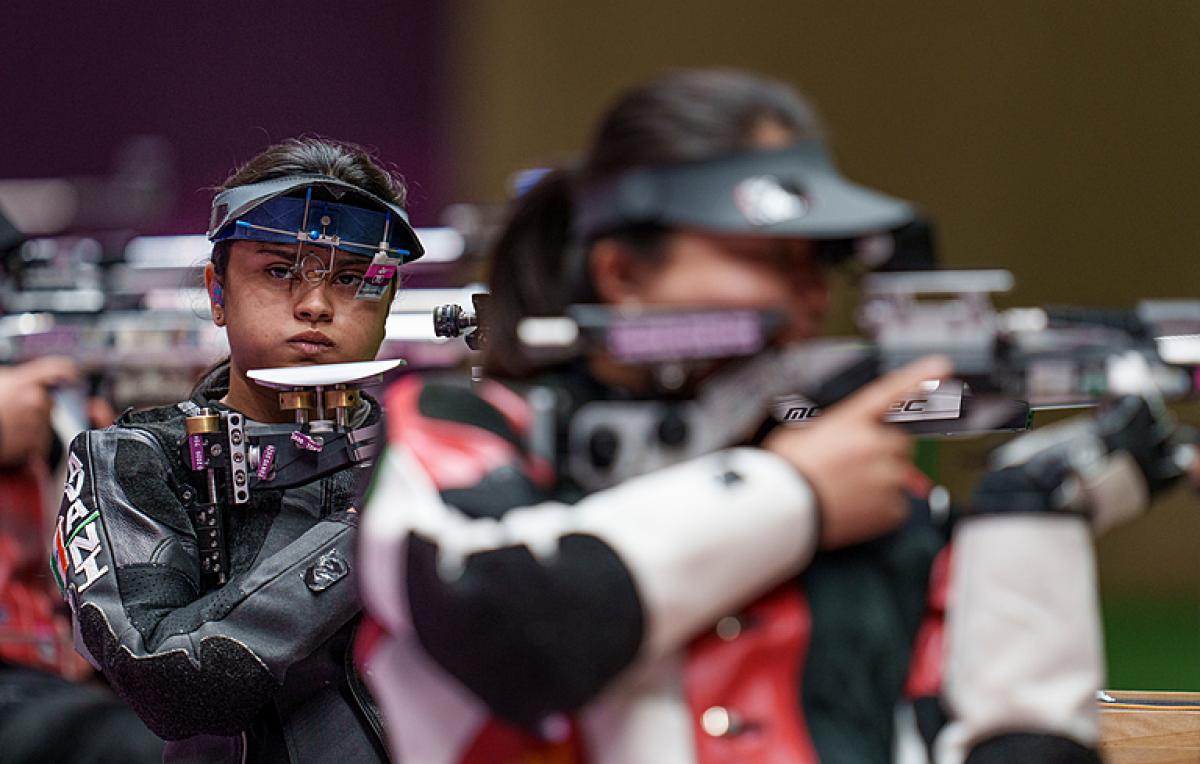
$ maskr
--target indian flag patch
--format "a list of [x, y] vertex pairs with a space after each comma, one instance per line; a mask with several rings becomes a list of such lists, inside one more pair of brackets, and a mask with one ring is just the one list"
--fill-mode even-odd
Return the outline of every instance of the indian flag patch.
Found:
[[65, 586], [68, 567], [68, 558], [63, 537], [63, 518], [59, 517], [53, 540], [53, 547], [50, 562], [51, 570], [61, 591], [65, 593]]

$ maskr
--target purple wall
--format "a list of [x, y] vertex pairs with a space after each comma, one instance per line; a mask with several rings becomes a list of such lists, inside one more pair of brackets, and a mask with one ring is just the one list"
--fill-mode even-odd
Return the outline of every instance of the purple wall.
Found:
[[409, 180], [411, 210], [417, 224], [431, 224], [446, 202], [448, 147], [443, 137], [446, 108], [446, 3], [415, 0], [379, 0], [333, 3], [310, 0], [172, 3], [131, 0], [127, 2], [15, 2], [0, 10], [0, 24], [5, 30], [0, 76], [0, 178], [109, 174], [118, 148], [132, 135], [162, 135], [174, 149], [178, 195], [168, 215], [149, 232], [201, 232], [207, 220], [210, 193], [204, 189], [222, 181], [233, 167], [274, 141], [308, 132], [371, 146]]

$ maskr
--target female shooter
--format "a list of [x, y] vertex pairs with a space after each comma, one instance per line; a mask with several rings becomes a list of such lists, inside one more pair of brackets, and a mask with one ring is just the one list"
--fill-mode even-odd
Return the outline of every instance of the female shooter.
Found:
[[[563, 745], [586, 749], [593, 761], [691, 761], [703, 746], [754, 745], [801, 762], [813, 750], [843, 750], [848, 760], [866, 761], [890, 754], [893, 710], [904, 689], [915, 635], [925, 609], [931, 563], [944, 542], [944, 532], [909, 507], [915, 478], [905, 436], [879, 422], [888, 403], [949, 368], [935, 360], [892, 375], [830, 412], [809, 430], [777, 430], [762, 441], [744, 432], [744, 444], [590, 493], [576, 483], [561, 452], [556, 471], [525, 445], [533, 416], [517, 395], [491, 382], [471, 391], [413, 381], [389, 391], [391, 448], [376, 478], [363, 560], [379, 567], [364, 594], [388, 634], [387, 653], [424, 680], [375, 684], [396, 732], [392, 740], [397, 758], [430, 761], [503, 761], [496, 751]], [[491, 375], [552, 391], [557, 449], [574, 412], [591, 401], [660, 395], [650, 374], [606, 357], [543, 369], [516, 338], [524, 317], [562, 315], [570, 303], [772, 310], [784, 317], [776, 342], [793, 342], [816, 336], [829, 303], [821, 241], [847, 242], [903, 226], [914, 218], [910, 205], [844, 181], [828, 161], [812, 111], [787, 86], [732, 72], [687, 72], [652, 81], [627, 93], [602, 121], [579, 171], [553, 171], [520, 199], [494, 251], [485, 368]], [[676, 194], [648, 201], [657, 218], [621, 195], [620, 179], [643, 168], [675, 166], [712, 170], [700, 181], [666, 178], [656, 186]], [[621, 675], [630, 689], [611, 703], [591, 701]], [[741, 649], [771, 657], [735, 671]], [[750, 698], [793, 706], [795, 713], [743, 705]], [[775, 720], [748, 737], [736, 733], [767, 714]], [[588, 708], [571, 725], [559, 713]], [[716, 702], [726, 688], [734, 702]], [[464, 695], [454, 679], [484, 702]]]
[[[349, 565], [356, 522], [354, 469], [320, 473], [280, 491], [266, 483], [233, 502], [243, 484], [205, 483], [204, 467], [220, 460], [221, 448], [191, 454], [192, 422], [287, 423], [295, 413], [281, 409], [279, 393], [256, 384], [249, 374], [254, 370], [371, 361], [380, 347], [398, 266], [423, 254], [404, 210], [404, 186], [356, 146], [318, 139], [294, 139], [272, 146], [234, 173], [215, 196], [209, 233], [214, 249], [204, 272], [214, 323], [227, 330], [231, 356], [205, 376], [187, 402], [122, 416], [112, 428], [83, 432], [73, 443], [53, 558], [75, 621], [78, 648], [167, 744], [166, 761], [366, 762], [386, 760], [374, 707], [347, 652], [360, 614]], [[379, 406], [365, 395], [344, 410], [346, 427], [360, 433], [380, 420]], [[221, 496], [214, 508], [204, 504], [213, 485]], [[258, 478], [273, 478], [271, 467], [259, 464]]]
[[[631, 89], [603, 118], [578, 171], [553, 171], [518, 200], [496, 247], [486, 314], [485, 370], [527, 392], [524, 398], [492, 381], [467, 389], [406, 379], [388, 392], [389, 451], [379, 464], [362, 538], [364, 601], [379, 630], [363, 647], [397, 759], [443, 764], [540, 760], [670, 764], [690, 762], [889, 762], [894, 754], [897, 705], [939, 692], [948, 527], [931, 512], [902, 434], [879, 421], [889, 403], [949, 368], [935, 360], [893, 373], [828, 411], [808, 429], [742, 433], [740, 445], [648, 470], [712, 422], [662, 417], [655, 427], [632, 428], [638, 398], [664, 402], [718, 386], [721, 369], [699, 381], [616, 358], [616, 341], [578, 361], [546, 366], [519, 335], [530, 316], [566, 316], [568, 305], [724, 309], [728, 332], [709, 326], [704, 335], [712, 346], [739, 344], [745, 313], [764, 309], [784, 317], [774, 342], [791, 344], [817, 335], [830, 298], [823, 270], [837, 252], [876, 253], [874, 237], [912, 222], [910, 205], [850, 183], [838, 174], [821, 143], [813, 114], [789, 87], [741, 73], [699, 71], [668, 75]], [[1004, 665], [1016, 671], [1027, 656], [1054, 658], [1031, 672], [1049, 691], [1024, 707], [966, 651], [954, 697], [972, 699], [941, 760], [1090, 761], [1090, 704], [1099, 681], [1093, 622], [1072, 617], [1088, 612], [1090, 534], [1082, 522], [1053, 518], [1073, 555], [1023, 555], [1024, 571], [1061, 563], [1055, 575], [1082, 573], [1064, 598], [1072, 603], [1035, 632], [1042, 641]], [[1026, 473], [1018, 466], [987, 485], [987, 511], [1012, 507]], [[580, 446], [578, 434], [598, 401], [622, 410]], [[1022, 640], [993, 627], [988, 649], [1009, 657]], [[918, 715], [932, 738], [939, 725], [935, 699]], [[960, 632], [976, 638], [997, 620], [969, 620]], [[1050, 496], [1060, 483], [1035, 483], [1021, 498]], [[748, 385], [726, 399], [730, 409], [759, 392]], [[629, 474], [598, 488], [596, 478], [629, 466]], [[976, 552], [995, 536], [972, 534]]]

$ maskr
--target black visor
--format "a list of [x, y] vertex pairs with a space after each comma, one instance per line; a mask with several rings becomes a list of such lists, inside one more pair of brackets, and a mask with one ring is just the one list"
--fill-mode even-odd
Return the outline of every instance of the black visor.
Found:
[[912, 222], [916, 213], [909, 203], [855, 184], [841, 177], [821, 142], [809, 139], [782, 150], [750, 151], [706, 161], [636, 169], [583, 188], [576, 199], [576, 235], [586, 240], [633, 225], [648, 224], [702, 229], [715, 232], [812, 239], [850, 239], [890, 231]]

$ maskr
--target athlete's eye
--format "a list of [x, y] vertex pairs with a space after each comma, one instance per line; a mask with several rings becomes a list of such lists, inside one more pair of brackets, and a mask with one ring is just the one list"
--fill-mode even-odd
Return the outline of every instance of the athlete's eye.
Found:
[[362, 274], [354, 272], [341, 272], [334, 277], [334, 282], [336, 286], [356, 287], [362, 282], [363, 278]]
[[271, 278], [279, 280], [285, 280], [291, 278], [292, 273], [292, 269], [283, 265], [274, 265], [266, 268], [265, 271]]

